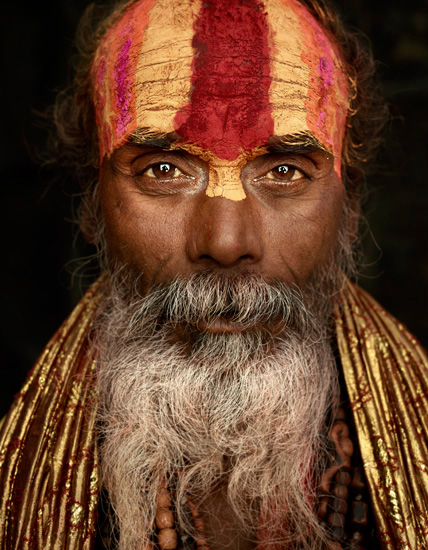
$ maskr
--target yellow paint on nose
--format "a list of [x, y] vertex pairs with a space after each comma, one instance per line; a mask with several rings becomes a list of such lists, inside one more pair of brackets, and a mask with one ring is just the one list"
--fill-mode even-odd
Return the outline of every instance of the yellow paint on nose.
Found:
[[178, 143], [171, 146], [171, 150], [182, 150], [198, 157], [207, 163], [208, 167], [208, 184], [205, 192], [208, 197], [222, 197], [234, 201], [240, 201], [245, 199], [246, 195], [241, 178], [242, 169], [249, 161], [268, 152], [265, 147], [257, 147], [250, 151], [244, 152], [236, 159], [232, 161], [221, 159], [215, 155], [210, 151], [205, 150], [194, 144]]
[[241, 179], [241, 170], [245, 160], [236, 164], [226, 160], [216, 159], [215, 164], [211, 163], [209, 165], [209, 182], [206, 191], [207, 196], [212, 197], [222, 197], [234, 201], [240, 201], [246, 198], [246, 196]]

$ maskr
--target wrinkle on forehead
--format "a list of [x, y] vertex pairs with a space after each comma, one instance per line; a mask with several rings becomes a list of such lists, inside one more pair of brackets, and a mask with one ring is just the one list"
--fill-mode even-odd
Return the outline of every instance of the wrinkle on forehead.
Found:
[[274, 135], [286, 135], [307, 131], [306, 118], [306, 111], [304, 102], [308, 94], [309, 67], [301, 61], [301, 46], [303, 37], [301, 32], [299, 20], [295, 11], [289, 8], [285, 9], [283, 0], [265, 0], [266, 9], [269, 14], [272, 82], [269, 93], [274, 114]]

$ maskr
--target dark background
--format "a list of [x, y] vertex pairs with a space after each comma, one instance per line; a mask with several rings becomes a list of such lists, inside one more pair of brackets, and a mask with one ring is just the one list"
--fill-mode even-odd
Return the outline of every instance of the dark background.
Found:
[[[5, 412], [28, 371], [50, 337], [78, 300], [86, 279], [71, 276], [81, 263], [74, 259], [89, 253], [77, 234], [70, 194], [74, 192], [70, 181], [48, 185], [53, 173], [42, 169], [32, 160], [34, 149], [42, 148], [46, 135], [37, 125], [36, 111], [43, 111], [53, 100], [56, 89], [65, 83], [69, 70], [67, 61], [72, 50], [73, 35], [79, 16], [88, 2], [84, 0], [22, 0], [2, 4], [0, 34], [2, 71], [1, 100], [2, 110], [1, 153], [2, 186], [4, 199], [1, 217], [2, 256], [1, 285], [2, 297], [0, 414]], [[366, 266], [359, 282], [428, 346], [428, 271], [427, 267], [428, 203], [427, 180], [428, 130], [428, 2], [423, 0], [392, 1], [380, 0], [348, 0], [339, 4], [346, 21], [369, 36], [379, 66], [384, 94], [390, 103], [394, 117], [375, 175], [368, 177], [369, 197], [363, 209], [369, 224], [363, 226]]]

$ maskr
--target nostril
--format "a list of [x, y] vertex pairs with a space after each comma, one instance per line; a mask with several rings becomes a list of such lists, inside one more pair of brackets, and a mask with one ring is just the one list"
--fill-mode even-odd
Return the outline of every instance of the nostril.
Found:
[[253, 256], [249, 254], [245, 254], [237, 257], [233, 259], [229, 259], [229, 261], [225, 261], [225, 259], [217, 258], [208, 254], [201, 254], [199, 257], [199, 261], [207, 263], [209, 262], [218, 266], [230, 266], [235, 265], [239, 263], [253, 260]]
[[258, 225], [254, 222], [251, 204], [244, 201], [237, 203], [219, 197], [214, 198], [205, 198], [195, 211], [194, 223], [189, 235], [187, 250], [190, 258], [194, 262], [202, 262], [206, 268], [210, 265], [225, 267], [235, 266], [239, 263], [253, 263], [260, 260], [262, 253], [262, 241]]

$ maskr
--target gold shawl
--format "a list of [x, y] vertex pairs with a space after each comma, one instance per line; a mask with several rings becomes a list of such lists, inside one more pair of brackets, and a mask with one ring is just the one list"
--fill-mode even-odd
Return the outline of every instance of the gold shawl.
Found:
[[[99, 490], [95, 425], [95, 398], [93, 384], [94, 363], [88, 355], [88, 337], [94, 313], [103, 295], [103, 282], [97, 282], [86, 294], [44, 350], [0, 428], [0, 485], [3, 495], [0, 505], [0, 548], [4, 550], [46, 549], [90, 550], [94, 541]], [[428, 361], [425, 353], [415, 339], [391, 316], [361, 289], [347, 282], [336, 307], [337, 336], [344, 373], [353, 411], [376, 520], [383, 548], [421, 550], [428, 546]]]

